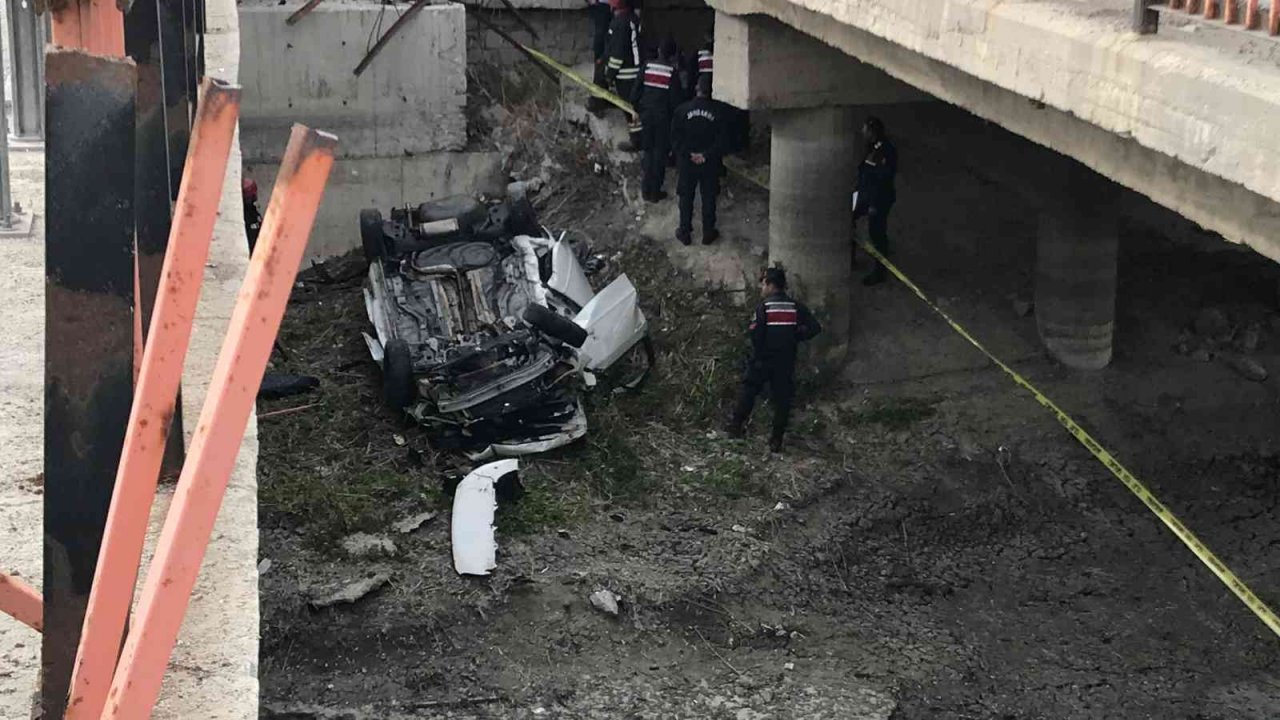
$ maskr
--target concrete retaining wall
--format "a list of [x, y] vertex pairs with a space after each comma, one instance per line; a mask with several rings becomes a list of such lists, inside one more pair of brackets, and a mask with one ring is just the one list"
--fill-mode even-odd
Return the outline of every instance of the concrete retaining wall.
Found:
[[243, 71], [242, 150], [247, 161], [268, 162], [279, 159], [292, 123], [299, 122], [335, 133], [341, 140], [338, 152], [341, 158], [389, 157], [463, 148], [466, 142], [466, 72], [465, 9], [458, 4], [426, 6], [401, 29], [359, 78], [352, 73], [371, 44], [396, 20], [396, 11], [380, 4], [363, 1], [320, 6], [292, 27], [284, 21], [300, 5], [245, 5], [240, 8]]
[[[506, 177], [502, 172], [503, 155], [493, 152], [439, 152], [410, 157], [355, 159], [340, 160], [335, 163], [310, 241], [304, 263], [346, 253], [359, 247], [358, 214], [362, 208], [377, 208], [387, 215], [390, 208], [456, 194], [501, 193], [505, 188]], [[244, 173], [258, 183], [261, 198], [267, 198], [279, 168], [278, 163], [245, 162]]]

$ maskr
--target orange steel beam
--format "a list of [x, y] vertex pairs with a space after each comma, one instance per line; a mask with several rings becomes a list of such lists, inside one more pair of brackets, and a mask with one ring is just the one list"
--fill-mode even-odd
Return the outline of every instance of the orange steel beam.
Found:
[[114, 0], [74, 0], [70, 5], [53, 13], [52, 23], [51, 42], [55, 45], [67, 48], [81, 49], [95, 54], [114, 57], [125, 57], [123, 13]]
[[42, 597], [33, 587], [14, 576], [0, 573], [0, 610], [37, 631], [43, 631], [43, 608]]
[[1217, 4], [1216, 0], [1204, 0], [1203, 16], [1207, 19], [1213, 19], [1217, 17]]
[[1224, 22], [1229, 25], [1238, 24], [1240, 20], [1239, 11], [1239, 0], [1223, 0], [1224, 5], [1223, 16]]
[[66, 720], [95, 720], [101, 715], [133, 598], [139, 565], [188, 346], [239, 110], [239, 88], [206, 78], [203, 85], [180, 188], [163, 269], [126, 434], [72, 677]]
[[1272, 0], [1270, 8], [1269, 27], [1269, 34], [1273, 36], [1280, 35], [1280, 0]]
[[216, 365], [201, 416], [140, 597], [137, 612], [112, 682], [102, 720], [138, 720], [149, 717], [158, 695], [165, 670], [183, 620], [267, 362], [269, 358], [332, 165], [337, 140], [333, 136], [295, 124], [260, 232]]
[[1252, 30], [1257, 29], [1260, 25], [1259, 0], [1248, 0], [1246, 10], [1244, 23], [1246, 28]]

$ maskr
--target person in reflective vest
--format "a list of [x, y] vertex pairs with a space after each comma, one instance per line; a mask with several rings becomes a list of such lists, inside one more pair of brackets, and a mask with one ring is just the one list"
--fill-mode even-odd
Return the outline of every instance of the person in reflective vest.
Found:
[[673, 112], [681, 94], [679, 75], [676, 70], [676, 45], [672, 37], [665, 37], [658, 48], [644, 64], [629, 100], [639, 113], [642, 126], [641, 147], [644, 153], [642, 161], [642, 198], [649, 202], [658, 202], [668, 197], [663, 188], [669, 152]]
[[794, 396], [796, 354], [799, 344], [817, 337], [822, 328], [806, 306], [786, 294], [787, 282], [785, 271], [779, 267], [770, 267], [762, 275], [760, 284], [762, 300], [754, 311], [748, 330], [751, 340], [751, 354], [743, 379], [738, 401], [726, 430], [733, 437], [742, 437], [744, 424], [750, 416], [756, 399], [765, 386], [769, 386], [773, 417], [769, 446], [771, 452], [780, 452]]
[[608, 60], [606, 70], [606, 78], [614, 87], [618, 96], [622, 98], [628, 98], [638, 77], [641, 58], [640, 53], [639, 22], [632, 10], [632, 0], [609, 0], [614, 14], [608, 30]]
[[[606, 74], [608, 59], [608, 36], [613, 13], [607, 0], [586, 0], [588, 7], [587, 13], [592, 35], [592, 55], [594, 62], [593, 83], [603, 89], [607, 89], [608, 85]], [[608, 105], [606, 101], [593, 95], [588, 98], [587, 105], [588, 110], [598, 115], [604, 111]]]
[[718, 238], [716, 207], [726, 137], [722, 112], [710, 98], [710, 77], [704, 76], [698, 81], [697, 98], [676, 108], [672, 123], [672, 141], [677, 156], [679, 213], [680, 217], [677, 238], [684, 245], [691, 244], [693, 203], [695, 193], [701, 193], [703, 244], [710, 244]]

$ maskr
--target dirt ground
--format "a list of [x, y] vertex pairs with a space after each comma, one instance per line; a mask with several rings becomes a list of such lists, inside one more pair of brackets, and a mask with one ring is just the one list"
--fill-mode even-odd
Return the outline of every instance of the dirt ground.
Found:
[[[432, 452], [418, 432], [379, 404], [380, 378], [358, 334], [366, 324], [358, 283], [342, 262], [303, 275], [280, 338], [291, 355], [275, 369], [316, 375], [322, 384], [312, 395], [260, 403], [263, 718], [1027, 718], [1269, 719], [1280, 716], [1280, 643], [1134, 497], [1033, 402], [897, 283], [855, 288], [854, 357], [836, 380], [804, 383], [786, 454], [771, 457], [763, 448], [764, 406], [749, 440], [731, 441], [719, 434], [742, 359], [743, 289], [722, 271], [708, 289], [708, 268], [751, 270], [767, 240], [767, 196], [732, 177], [723, 200], [724, 244], [687, 250], [673, 242], [673, 203], [644, 210], [627, 204], [606, 154], [581, 128], [558, 118], [534, 127], [499, 112], [497, 138], [515, 152], [514, 175], [547, 171], [552, 183], [538, 200], [546, 225], [569, 229], [605, 261], [596, 285], [623, 271], [637, 283], [659, 352], [657, 371], [640, 393], [591, 395], [588, 438], [572, 447], [521, 463], [526, 496], [499, 513], [499, 565], [490, 578], [461, 578], [452, 571], [445, 479], [471, 469], [465, 459]], [[1133, 198], [1123, 226], [1115, 362], [1103, 373], [1074, 373], [1056, 364], [1039, 348], [1031, 298], [1035, 216], [1012, 192], [1017, 178], [986, 177], [962, 155], [885, 108], [902, 153], [901, 198], [892, 227], [900, 265], [973, 332], [1088, 427], [1274, 608], [1280, 599], [1280, 268], [1250, 251], [1229, 245]], [[321, 590], [379, 573], [391, 582], [355, 604], [313, 611], [306, 603]], [[349, 558], [338, 541], [359, 530], [390, 536], [397, 552], [380, 558]], [[593, 609], [587, 597], [600, 588], [621, 596], [618, 618]], [[1232, 367], [1243, 354], [1272, 371], [1266, 382], [1249, 381]], [[1016, 144], [974, 121], [946, 115], [959, 131]], [[390, 529], [394, 521], [428, 510], [440, 513], [409, 534]]]

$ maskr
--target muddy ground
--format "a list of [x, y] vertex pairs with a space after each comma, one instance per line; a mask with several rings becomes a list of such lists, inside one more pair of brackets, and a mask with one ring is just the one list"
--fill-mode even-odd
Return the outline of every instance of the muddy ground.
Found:
[[[366, 323], [358, 283], [339, 264], [303, 275], [280, 337], [291, 356], [276, 369], [316, 375], [322, 386], [310, 396], [261, 403], [262, 717], [275, 718], [1107, 718], [1266, 719], [1280, 716], [1280, 643], [1118, 482], [1034, 403], [898, 284], [853, 289], [857, 322], [851, 363], [833, 381], [805, 381], [787, 453], [771, 457], [763, 448], [764, 406], [749, 440], [732, 442], [718, 433], [742, 358], [742, 294], [722, 277], [708, 290], [705, 268], [750, 267], [767, 240], [767, 196], [746, 182], [729, 179], [722, 246], [687, 250], [674, 244], [672, 203], [638, 212], [620, 194], [619, 173], [582, 128], [559, 119], [530, 128], [515, 114], [486, 114], [515, 155], [516, 175], [547, 170], [552, 182], [538, 202], [548, 225], [570, 229], [606, 261], [596, 286], [622, 271], [636, 280], [660, 355], [657, 371], [640, 393], [592, 395], [587, 440], [523, 464], [526, 496], [499, 514], [499, 568], [488, 578], [459, 578], [452, 569], [443, 479], [472, 467], [461, 457], [434, 453], [415, 430], [381, 406], [379, 376], [358, 335]], [[1265, 599], [1280, 606], [1280, 273], [1275, 265], [1146, 206], [1127, 214], [1122, 237], [1116, 359], [1106, 372], [1067, 372], [1039, 350], [1030, 299], [1034, 216], [1007, 192], [1016, 179], [986, 176], [931, 137], [903, 134], [901, 200], [893, 227], [900, 264], [976, 334], [1089, 428]], [[326, 588], [381, 572], [391, 583], [351, 605], [312, 611], [307, 601]], [[339, 539], [358, 531], [387, 534], [397, 546], [391, 557], [349, 558]], [[602, 588], [622, 597], [617, 618], [592, 609], [587, 596]], [[1263, 383], [1246, 379], [1231, 364], [1242, 354], [1272, 371]], [[440, 514], [406, 535], [389, 528], [395, 521], [429, 510]]]

